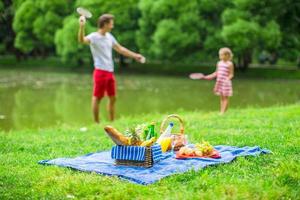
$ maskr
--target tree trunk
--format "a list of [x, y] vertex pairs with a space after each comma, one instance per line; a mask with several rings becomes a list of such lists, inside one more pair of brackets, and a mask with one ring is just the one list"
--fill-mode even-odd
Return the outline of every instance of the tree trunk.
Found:
[[82, 66], [84, 63], [83, 59], [79, 58], [77, 61], [77, 65], [78, 67], [82, 67]]
[[120, 68], [128, 68], [128, 64], [125, 62], [125, 57], [122, 55], [120, 55], [120, 59], [119, 62]]
[[15, 48], [14, 47], [12, 51], [15, 56], [15, 57], [19, 63], [23, 58], [24, 60], [24, 54], [22, 52]]
[[252, 54], [251, 50], [246, 50], [242, 55], [238, 56], [238, 68], [242, 70], [242, 71], [246, 71], [244, 70], [248, 69], [250, 62], [251, 64], [252, 58]]
[[41, 57], [44, 59], [46, 59], [48, 56], [47, 50], [44, 48], [42, 48], [41, 51]]

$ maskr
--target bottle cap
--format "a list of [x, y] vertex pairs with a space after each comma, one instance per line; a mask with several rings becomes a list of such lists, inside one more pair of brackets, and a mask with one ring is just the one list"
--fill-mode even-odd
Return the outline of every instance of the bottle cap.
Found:
[[168, 124], [172, 127], [175, 125], [173, 124], [175, 123], [171, 122]]

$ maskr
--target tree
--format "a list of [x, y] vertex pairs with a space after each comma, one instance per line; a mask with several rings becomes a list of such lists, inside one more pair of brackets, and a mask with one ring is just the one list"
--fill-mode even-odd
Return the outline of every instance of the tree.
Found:
[[[198, 6], [196, 1], [186, 1], [178, 0], [174, 1], [162, 0], [157, 1], [145, 0], [141, 0], [139, 6], [143, 15], [139, 21], [140, 29], [138, 32], [137, 42], [142, 52], [151, 57], [158, 59], [177, 59], [179, 60], [187, 56], [183, 53], [189, 49], [195, 49], [199, 46], [200, 38], [197, 28], [199, 23], [197, 23], [200, 19], [197, 8]], [[190, 25], [194, 23], [194, 27]]]
[[280, 46], [282, 39], [282, 34], [280, 26], [277, 22], [276, 13], [280, 11], [278, 6], [279, 5], [273, 2], [257, 0], [234, 0], [233, 5], [225, 10], [222, 14], [222, 18], [223, 26], [221, 34], [224, 40], [229, 47], [231, 47], [237, 56], [238, 60], [238, 66], [243, 68], [247, 68], [252, 59], [253, 52], [256, 50], [262, 51], [263, 50], [275, 51]]
[[290, 0], [282, 1], [276, 0], [276, 4], [278, 8], [277, 9], [273, 14], [275, 13], [277, 17], [276, 16], [276, 21], [279, 25], [282, 33], [282, 41], [278, 50], [278, 53], [285, 59], [293, 61], [300, 60], [300, 3], [297, 1]]
[[15, 47], [19, 49], [25, 53], [32, 53], [35, 55], [46, 55], [50, 52], [54, 50], [54, 35], [57, 30], [62, 24], [62, 18], [69, 12], [72, 5], [71, 1], [66, 1], [54, 0], [50, 1], [46, 0], [24, 0], [17, 9], [16, 12], [13, 24], [13, 28], [16, 33], [15, 43]]
[[222, 37], [223, 37], [228, 46], [232, 47], [234, 51], [238, 58], [238, 66], [245, 66], [245, 67], [251, 62], [251, 58], [253, 50], [258, 44], [258, 40], [259, 26], [257, 23], [253, 22], [249, 22], [244, 20], [238, 19], [237, 21], [229, 25], [223, 27], [222, 33]]
[[[4, 4], [1, 0], [0, 2], [0, 24], [1, 22], [0, 26], [3, 27], [4, 22], [5, 18], [4, 11], [5, 13]], [[5, 37], [4, 33], [3, 35], [4, 31], [1, 31], [0, 40], [1, 41], [0, 48], [0, 52], [3, 53], [5, 52], [5, 45], [3, 41]]]
[[201, 59], [207, 59], [207, 57], [212, 51], [214, 56], [217, 49], [220, 47], [220, 42], [221, 38], [219, 33], [221, 28], [220, 17], [221, 13], [230, 2], [218, 0], [214, 1], [204, 0], [191, 1], [177, 0], [173, 1], [163, 0], [151, 1], [153, 0], [140, 0], [139, 7], [142, 15], [139, 21], [140, 28], [138, 32], [137, 42], [142, 52], [154, 59], [177, 61], [193, 61]]
[[16, 0], [12, 2], [12, 0], [4, 0], [0, 1], [0, 26], [2, 31], [0, 33], [0, 53], [3, 54], [15, 54], [15, 56], [19, 59], [20, 59], [22, 55], [20, 51], [17, 50], [14, 46], [14, 44], [15, 32], [13, 31], [12, 24], [14, 16], [14, 10], [18, 7], [19, 3], [23, 1], [24, 0]]
[[282, 1], [276, 0], [272, 1], [264, 0], [176, 0], [126, 0], [107, 1], [103, 0], [51, 0], [1, 0], [0, 5], [0, 25], [5, 31], [0, 31], [0, 52], [14, 52], [17, 56], [21, 53], [31, 55], [46, 55], [56, 52], [65, 61], [73, 60], [82, 63], [89, 53], [77, 41], [78, 15], [75, 11], [75, 7], [85, 7], [93, 13], [93, 17], [88, 20], [86, 33], [97, 30], [97, 21], [99, 16], [104, 13], [110, 13], [115, 15], [115, 28], [113, 32], [119, 42], [125, 46], [136, 51], [140, 51], [152, 60], [185, 61], [189, 62], [200, 61], [211, 61], [217, 59], [217, 50], [225, 45], [233, 49], [240, 67], [247, 67], [256, 53], [265, 51], [274, 55], [274, 63], [278, 55], [288, 60], [295, 61], [300, 58], [300, 4], [296, 1], [290, 0]]

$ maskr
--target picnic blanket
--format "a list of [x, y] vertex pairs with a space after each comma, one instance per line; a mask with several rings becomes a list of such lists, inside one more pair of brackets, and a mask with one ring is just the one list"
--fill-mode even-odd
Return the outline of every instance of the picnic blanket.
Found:
[[194, 158], [182, 160], [176, 159], [173, 153], [174, 152], [164, 153], [160, 162], [156, 163], [153, 167], [149, 168], [126, 166], [116, 166], [114, 163], [114, 159], [111, 158], [111, 151], [92, 153], [86, 155], [73, 158], [59, 158], [51, 160], [43, 160], [39, 162], [39, 164], [50, 165], [55, 165], [63, 167], [67, 167], [81, 171], [92, 172], [104, 175], [113, 176], [117, 176], [137, 184], [141, 184], [145, 185], [154, 183], [165, 177], [169, 176], [173, 174], [178, 174], [186, 172], [190, 170], [198, 170], [208, 166], [232, 162], [236, 157], [243, 156], [257, 156], [260, 154], [270, 153], [270, 151], [257, 146], [251, 147], [246, 146], [244, 147], [239, 147], [220, 145], [214, 148], [220, 152], [221, 158], [217, 159], [207, 158]]

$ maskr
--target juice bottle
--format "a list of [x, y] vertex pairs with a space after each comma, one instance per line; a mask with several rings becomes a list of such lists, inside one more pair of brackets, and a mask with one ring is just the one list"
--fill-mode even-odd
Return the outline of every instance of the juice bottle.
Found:
[[162, 133], [157, 142], [159, 143], [162, 139], [166, 137], [170, 137], [171, 135], [171, 131], [174, 125], [172, 122], [170, 123], [169, 124], [165, 131]]
[[161, 139], [159, 143], [160, 143], [161, 147], [163, 153], [167, 151], [171, 145], [171, 137], [165, 137]]

